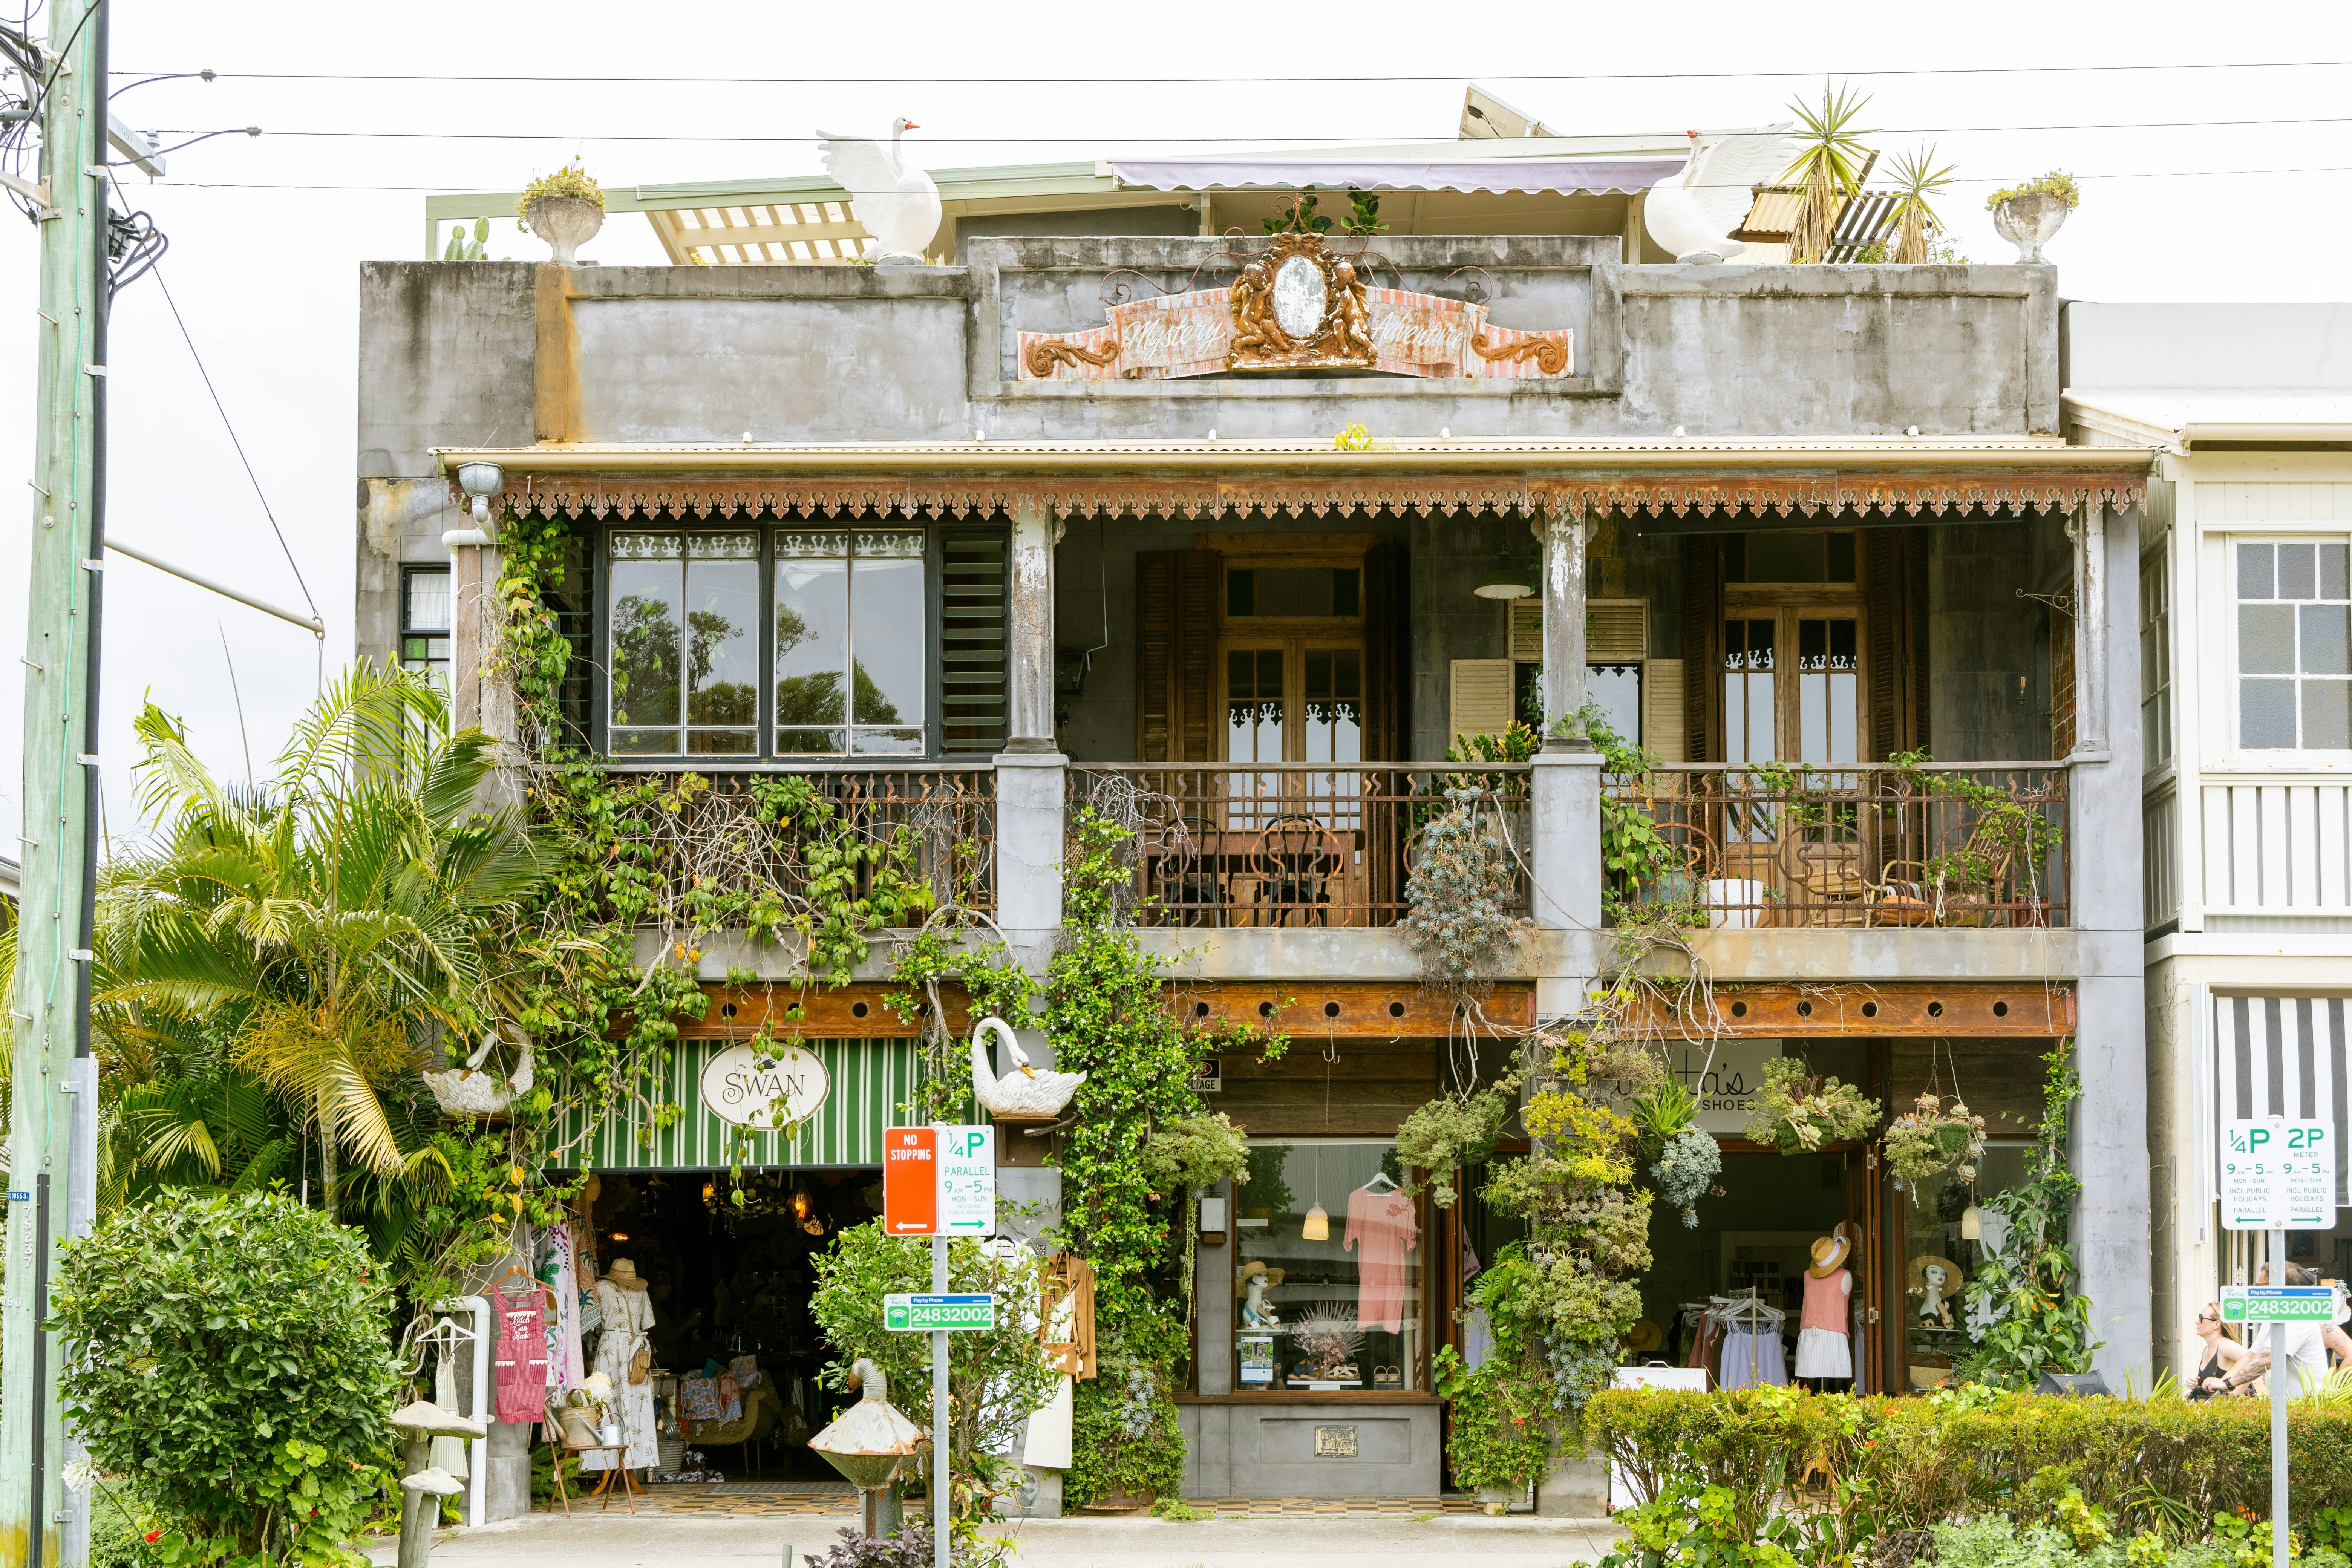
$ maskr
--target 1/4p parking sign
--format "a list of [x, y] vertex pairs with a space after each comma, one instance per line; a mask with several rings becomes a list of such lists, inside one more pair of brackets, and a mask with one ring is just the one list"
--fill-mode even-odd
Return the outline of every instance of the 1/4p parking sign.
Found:
[[2335, 1129], [2326, 1121], [2266, 1118], [2225, 1122], [2218, 1170], [2224, 1226], [2243, 1230], [2313, 1229], [2332, 1228], [2336, 1206]]

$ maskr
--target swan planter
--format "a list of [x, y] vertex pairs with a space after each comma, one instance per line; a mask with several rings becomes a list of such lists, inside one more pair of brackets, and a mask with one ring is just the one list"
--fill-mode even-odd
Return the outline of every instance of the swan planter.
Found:
[[[978, 1102], [1000, 1120], [1035, 1122], [1056, 1121], [1088, 1075], [1034, 1068], [1010, 1026], [998, 1016], [983, 1018], [974, 1029], [970, 1044], [973, 1094]], [[1001, 1038], [1015, 1070], [1000, 1079], [991, 1070], [987, 1041], [993, 1036]]]
[[534, 1080], [529, 1036], [519, 1035], [515, 1069], [510, 1077], [480, 1068], [499, 1038], [494, 1030], [486, 1034], [479, 1047], [467, 1060], [464, 1068], [421, 1074], [445, 1114], [488, 1117], [502, 1115], [517, 1096], [530, 1092]]

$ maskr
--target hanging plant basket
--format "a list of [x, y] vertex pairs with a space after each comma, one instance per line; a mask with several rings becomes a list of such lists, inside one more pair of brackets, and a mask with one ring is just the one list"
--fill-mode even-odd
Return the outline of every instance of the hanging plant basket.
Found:
[[1895, 1177], [1914, 1185], [1948, 1171], [1963, 1182], [1973, 1182], [1983, 1152], [1986, 1128], [1983, 1117], [1974, 1114], [1956, 1094], [1946, 1110], [1943, 1097], [1930, 1090], [1918, 1096], [1914, 1110], [1894, 1119], [1882, 1142], [1883, 1152]]
[[1785, 1155], [1816, 1152], [1831, 1144], [1864, 1138], [1877, 1126], [1880, 1103], [1864, 1096], [1857, 1086], [1843, 1083], [1832, 1075], [1813, 1076], [1801, 1058], [1780, 1058], [1765, 1063], [1765, 1082], [1756, 1110], [1744, 1129], [1746, 1136]]

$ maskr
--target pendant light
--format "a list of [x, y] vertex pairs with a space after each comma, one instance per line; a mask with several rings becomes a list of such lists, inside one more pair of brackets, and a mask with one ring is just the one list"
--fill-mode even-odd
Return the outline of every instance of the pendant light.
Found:
[[1981, 1211], [1978, 1205], [1972, 1203], [1963, 1212], [1959, 1221], [1961, 1239], [1969, 1241], [1980, 1241], [1982, 1237], [1981, 1231]]
[[1531, 597], [1535, 591], [1529, 580], [1533, 574], [1512, 562], [1507, 552], [1498, 552], [1496, 567], [1482, 579], [1473, 591], [1477, 596], [1487, 599], [1510, 601]]
[[1317, 1241], [1327, 1240], [1328, 1236], [1328, 1215], [1319, 1203], [1320, 1152], [1318, 1144], [1315, 1152], [1316, 1183], [1315, 1202], [1304, 1217], [1301, 1234], [1302, 1239]]

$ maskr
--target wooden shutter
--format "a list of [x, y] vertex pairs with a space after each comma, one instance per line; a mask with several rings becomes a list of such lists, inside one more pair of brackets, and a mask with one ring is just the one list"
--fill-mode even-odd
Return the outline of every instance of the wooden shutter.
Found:
[[1681, 659], [1650, 659], [1643, 662], [1643, 746], [1662, 763], [1685, 763], [1686, 740], [1685, 671], [1686, 662]]
[[1865, 533], [1865, 628], [1869, 710], [1865, 719], [1869, 761], [1884, 761], [1897, 752], [1927, 747], [1927, 681], [1925, 538], [1882, 530]]
[[1515, 662], [1507, 659], [1457, 659], [1450, 662], [1448, 745], [1458, 736], [1475, 734], [1498, 735], [1508, 730], [1515, 717]]
[[1686, 759], [1691, 762], [1718, 761], [1721, 738], [1716, 713], [1723, 613], [1719, 544], [1715, 536], [1700, 534], [1685, 537], [1683, 558], [1684, 593], [1682, 636], [1685, 731], [1687, 737]]
[[1364, 760], [1394, 761], [1408, 759], [1412, 746], [1409, 705], [1411, 685], [1409, 552], [1402, 540], [1388, 539], [1378, 542], [1365, 556], [1361, 605], [1364, 615], [1365, 663], [1363, 675], [1365, 701]]
[[1145, 762], [1202, 762], [1213, 760], [1213, 713], [1221, 555], [1210, 551], [1145, 552], [1138, 554], [1138, 760]]
[[[1647, 601], [1633, 599], [1594, 599], [1587, 603], [1586, 653], [1589, 664], [1626, 664], [1643, 661], [1647, 653]], [[1544, 657], [1542, 598], [1534, 596], [1509, 602], [1509, 658], [1519, 662], [1540, 662]]]
[[941, 668], [940, 672], [942, 750], [949, 753], [993, 753], [1003, 750], [1008, 732], [1007, 589], [1007, 535], [999, 530], [950, 531], [942, 540]]
[[2049, 616], [2051, 714], [2051, 756], [2061, 759], [2072, 754], [2076, 740], [2076, 697], [2074, 617], [2053, 608]]

